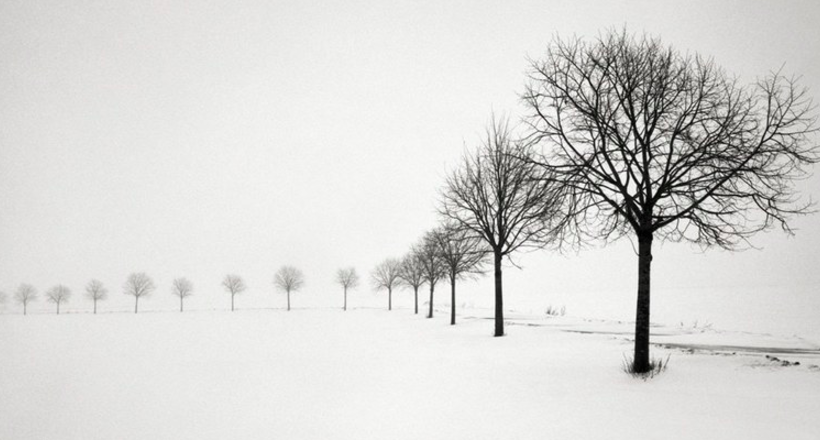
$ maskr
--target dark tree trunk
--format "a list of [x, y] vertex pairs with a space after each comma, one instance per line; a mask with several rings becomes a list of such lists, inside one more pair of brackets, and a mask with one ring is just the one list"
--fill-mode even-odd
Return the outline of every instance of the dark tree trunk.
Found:
[[183, 297], [180, 297], [180, 312], [183, 312]]
[[344, 303], [343, 310], [346, 311], [347, 309], [347, 289], [348, 288], [344, 287]]
[[450, 280], [451, 282], [451, 320], [450, 324], [455, 326], [456, 320], [456, 279], [455, 274], [451, 274]]
[[135, 314], [138, 313], [138, 304], [139, 296], [135, 296]]
[[494, 250], [494, 272], [495, 294], [495, 321], [494, 336], [497, 337], [504, 336], [503, 302], [502, 279], [502, 269], [501, 265], [503, 256], [500, 250]]
[[56, 304], [56, 314], [60, 315], [60, 303], [59, 300]]
[[25, 302], [23, 302], [24, 310], [24, 316], [27, 315], [27, 303]]
[[634, 358], [633, 371], [639, 373], [648, 372], [651, 368], [649, 357], [650, 329], [650, 279], [652, 255], [652, 244], [653, 238], [652, 233], [638, 233], [639, 249], [638, 272], [638, 292], [636, 316]]
[[93, 312], [95, 315], [97, 312], [97, 300], [95, 297], [94, 301], [94, 305]]
[[231, 295], [231, 311], [233, 312], [235, 310], [234, 305], [234, 299], [235, 295], [233, 292]]
[[290, 290], [288, 290], [287, 293], [287, 310], [290, 311], [291, 309], [290, 294]]
[[434, 288], [434, 283], [430, 282], [430, 293], [429, 306], [429, 310], [427, 318], [432, 318], [433, 316], [433, 308]]
[[415, 310], [415, 314], [418, 314], [419, 310], [418, 305], [418, 292], [419, 286], [414, 286], [414, 296]]
[[392, 311], [392, 288], [388, 288], [388, 310], [391, 311]]

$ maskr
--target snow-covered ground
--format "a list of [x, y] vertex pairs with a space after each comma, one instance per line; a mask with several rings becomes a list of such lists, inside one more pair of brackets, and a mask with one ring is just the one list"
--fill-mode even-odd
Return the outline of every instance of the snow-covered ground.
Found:
[[689, 327], [657, 327], [653, 331], [654, 356], [671, 356], [669, 369], [651, 380], [634, 379], [620, 370], [625, 354], [630, 354], [630, 323], [511, 313], [507, 337], [493, 338], [486, 310], [463, 311], [458, 326], [450, 327], [443, 312], [428, 320], [406, 308], [392, 310], [361, 308], [347, 311], [322, 309], [169, 312], [0, 316], [0, 439], [440, 439], [616, 439], [653, 438], [676, 439], [816, 439], [820, 433], [820, 347], [799, 339]]

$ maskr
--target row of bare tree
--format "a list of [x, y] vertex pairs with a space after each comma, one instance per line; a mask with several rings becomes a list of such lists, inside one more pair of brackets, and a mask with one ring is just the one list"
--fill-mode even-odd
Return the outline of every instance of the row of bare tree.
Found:
[[456, 321], [455, 307], [456, 303], [456, 284], [457, 280], [482, 274], [487, 253], [478, 236], [452, 223], [444, 223], [443, 225], [424, 234], [421, 238], [402, 259], [389, 258], [385, 260], [374, 269], [372, 276], [375, 287], [388, 290], [388, 309], [392, 310], [392, 289], [401, 286], [412, 288], [414, 292], [414, 312], [419, 314], [419, 289], [426, 283], [429, 289], [428, 311], [427, 317], [432, 319], [434, 311], [434, 295], [436, 283], [445, 278], [450, 282], [451, 305], [450, 322], [454, 325]]
[[[123, 286], [123, 293], [134, 297], [135, 301], [134, 313], [138, 313], [140, 298], [146, 297], [156, 290], [156, 286], [152, 278], [143, 272], [130, 274]], [[304, 274], [298, 269], [291, 266], [282, 266], [275, 275], [273, 282], [276, 287], [287, 294], [287, 311], [291, 308], [290, 294], [301, 289], [304, 284]], [[231, 311], [235, 311], [235, 296], [245, 291], [247, 287], [243, 279], [239, 275], [229, 274], [222, 280], [222, 286], [231, 297]], [[108, 298], [108, 290], [100, 280], [92, 279], [85, 287], [86, 297], [93, 301], [93, 313], [97, 314], [97, 303]], [[173, 279], [171, 293], [180, 300], [180, 312], [184, 311], [184, 300], [193, 295], [193, 283], [185, 277]], [[38, 299], [38, 293], [34, 286], [25, 283], [18, 286], [13, 299], [23, 307], [23, 314], [27, 315], [27, 308], [30, 303]], [[61, 304], [67, 302], [72, 294], [71, 290], [63, 285], [56, 285], [45, 292], [46, 300], [55, 304], [57, 314], [59, 314]], [[6, 295], [0, 291], [0, 304], [6, 301]]]
[[[809, 167], [819, 161], [816, 107], [797, 79], [775, 71], [746, 86], [708, 59], [695, 54], [684, 54], [662, 44], [658, 37], [630, 35], [625, 30], [605, 32], [592, 41], [555, 38], [542, 59], [531, 60], [526, 88], [521, 98], [528, 111], [521, 125], [513, 128], [504, 120], [494, 120], [478, 148], [465, 156], [462, 165], [447, 178], [440, 205], [442, 226], [424, 234], [403, 260], [386, 260], [373, 271], [374, 284], [388, 290], [388, 309], [392, 308], [392, 289], [403, 282], [414, 289], [418, 314], [418, 288], [426, 282], [430, 290], [429, 317], [433, 312], [433, 294], [436, 283], [446, 277], [450, 282], [453, 308], [456, 279], [481, 272], [484, 257], [492, 258], [495, 306], [494, 336], [504, 336], [502, 266], [512, 253], [527, 246], [573, 251], [595, 242], [606, 244], [624, 237], [637, 242], [638, 270], [633, 370], [642, 374], [652, 368], [649, 356], [651, 251], [655, 240], [692, 243], [703, 248], [719, 247], [731, 250], [746, 245], [752, 234], [778, 226], [791, 235], [790, 218], [811, 212], [812, 204], [801, 202], [794, 183], [809, 176]], [[124, 290], [135, 297], [135, 312], [140, 298], [153, 290], [153, 283], [143, 274], [132, 274]], [[289, 293], [303, 285], [302, 275], [297, 271], [277, 278], [277, 286]], [[354, 270], [346, 269], [337, 273], [347, 301], [347, 290], [359, 282]], [[58, 285], [47, 293], [57, 307], [71, 295], [69, 289]], [[37, 295], [32, 286], [21, 285], [14, 297], [24, 306]], [[226, 277], [225, 285], [232, 298], [244, 288]], [[182, 301], [192, 290], [175, 287]]]
[[797, 80], [775, 72], [745, 86], [706, 57], [684, 54], [663, 45], [658, 37], [629, 35], [626, 31], [607, 31], [593, 41], [555, 38], [543, 59], [531, 61], [527, 84], [521, 98], [528, 111], [520, 126], [512, 129], [506, 120], [494, 120], [478, 148], [466, 154], [460, 167], [448, 177], [441, 198], [440, 211], [444, 226], [427, 233], [401, 264], [389, 259], [376, 273], [389, 291], [393, 274], [417, 289], [423, 279], [430, 287], [430, 317], [435, 281], [448, 275], [454, 297], [457, 276], [480, 271], [481, 254], [492, 255], [495, 286], [495, 337], [504, 335], [502, 264], [514, 251], [528, 246], [562, 250], [577, 250], [597, 241], [606, 244], [623, 237], [637, 242], [638, 274], [633, 372], [649, 372], [650, 275], [653, 241], [691, 242], [702, 248], [719, 247], [731, 250], [747, 244], [752, 234], [778, 226], [791, 235], [790, 217], [811, 212], [811, 203], [800, 202], [794, 183], [808, 176], [808, 167], [818, 162], [816, 107]]

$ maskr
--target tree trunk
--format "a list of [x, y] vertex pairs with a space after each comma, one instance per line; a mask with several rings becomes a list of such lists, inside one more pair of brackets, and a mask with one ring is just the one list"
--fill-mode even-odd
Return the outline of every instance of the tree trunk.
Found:
[[233, 292], [231, 295], [231, 310], [233, 313], [234, 309], [234, 299], [235, 295]]
[[180, 312], [183, 312], [183, 297], [180, 297]]
[[504, 336], [503, 304], [502, 277], [502, 269], [501, 265], [503, 257], [500, 250], [494, 250], [494, 272], [495, 294], [495, 321], [494, 336], [497, 337]]
[[139, 296], [135, 296], [135, 314], [138, 313], [138, 304]]
[[429, 312], [427, 318], [432, 318], [433, 316], [433, 308], [434, 288], [434, 283], [430, 282], [430, 291], [429, 308]]
[[60, 304], [59, 300], [56, 304], [56, 314], [59, 315], [60, 313]]
[[23, 302], [24, 310], [24, 317], [27, 313], [27, 303], [25, 302]]
[[635, 329], [635, 340], [633, 366], [633, 372], [640, 373], [648, 372], [651, 368], [649, 357], [650, 329], [650, 279], [652, 255], [651, 251], [653, 238], [652, 233], [638, 233], [639, 249], [638, 272], [638, 292]]
[[392, 309], [392, 288], [388, 288], [388, 310], [391, 311]]
[[455, 274], [451, 274], [450, 280], [451, 282], [451, 320], [450, 324], [455, 326], [456, 320], [456, 279]]
[[346, 311], [347, 309], [347, 287], [344, 287], [344, 303], [343, 310]]
[[287, 310], [289, 311], [291, 310], [290, 295], [290, 290], [288, 290], [287, 293]]
[[94, 306], [93, 313], [96, 314], [97, 312], [97, 300], [95, 297], [94, 302]]
[[418, 314], [419, 310], [418, 305], [418, 292], [419, 286], [414, 286], [414, 296], [415, 310], [415, 314]]

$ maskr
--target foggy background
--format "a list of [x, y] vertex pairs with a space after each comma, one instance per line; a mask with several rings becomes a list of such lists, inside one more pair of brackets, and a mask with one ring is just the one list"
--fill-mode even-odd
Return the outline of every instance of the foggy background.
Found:
[[[284, 295], [274, 292], [272, 277], [281, 264], [295, 265], [305, 273], [306, 287], [293, 295], [293, 307], [341, 307], [342, 291], [333, 278], [338, 267], [355, 266], [364, 280], [381, 259], [402, 256], [424, 231], [436, 225], [437, 194], [448, 171], [459, 165], [464, 150], [476, 144], [493, 111], [518, 120], [528, 57], [539, 58], [554, 35], [592, 38], [610, 27], [657, 35], [680, 51], [709, 56], [745, 84], [775, 69], [800, 76], [814, 98], [820, 98], [820, 5], [812, 1], [588, 2], [570, 1], [446, 2], [422, 1], [369, 2], [161, 1], [24, 1], [0, 2], [0, 289], [10, 295], [4, 313], [19, 313], [11, 297], [20, 282], [32, 283], [41, 294], [29, 311], [53, 313], [41, 292], [62, 282], [74, 292], [64, 311], [90, 311], [92, 302], [82, 297], [89, 279], [100, 278], [111, 292], [99, 310], [132, 310], [134, 298], [121, 294], [126, 275], [141, 270], [153, 277], [158, 289], [140, 304], [141, 310], [175, 310], [179, 300], [170, 294], [172, 278], [185, 276], [194, 282], [194, 296], [186, 300], [186, 309], [229, 308], [229, 297], [219, 284], [227, 272], [242, 275], [250, 289], [237, 298], [237, 307], [285, 307]], [[795, 218], [796, 238], [777, 231], [757, 235], [751, 242], [760, 249], [734, 253], [656, 241], [653, 265], [653, 322], [706, 321], [725, 328], [799, 333], [818, 337], [820, 216]], [[522, 269], [505, 268], [505, 307], [526, 312], [564, 305], [570, 315], [634, 320], [637, 258], [627, 240], [608, 247], [563, 255], [542, 251], [513, 256]], [[459, 303], [482, 308], [492, 304], [492, 277], [459, 284]], [[350, 294], [350, 306], [379, 301], [367, 282]], [[800, 183], [806, 198], [818, 199], [819, 177]], [[393, 294], [398, 304], [409, 304], [411, 291]], [[448, 291], [442, 282], [437, 302], [443, 304]]]

